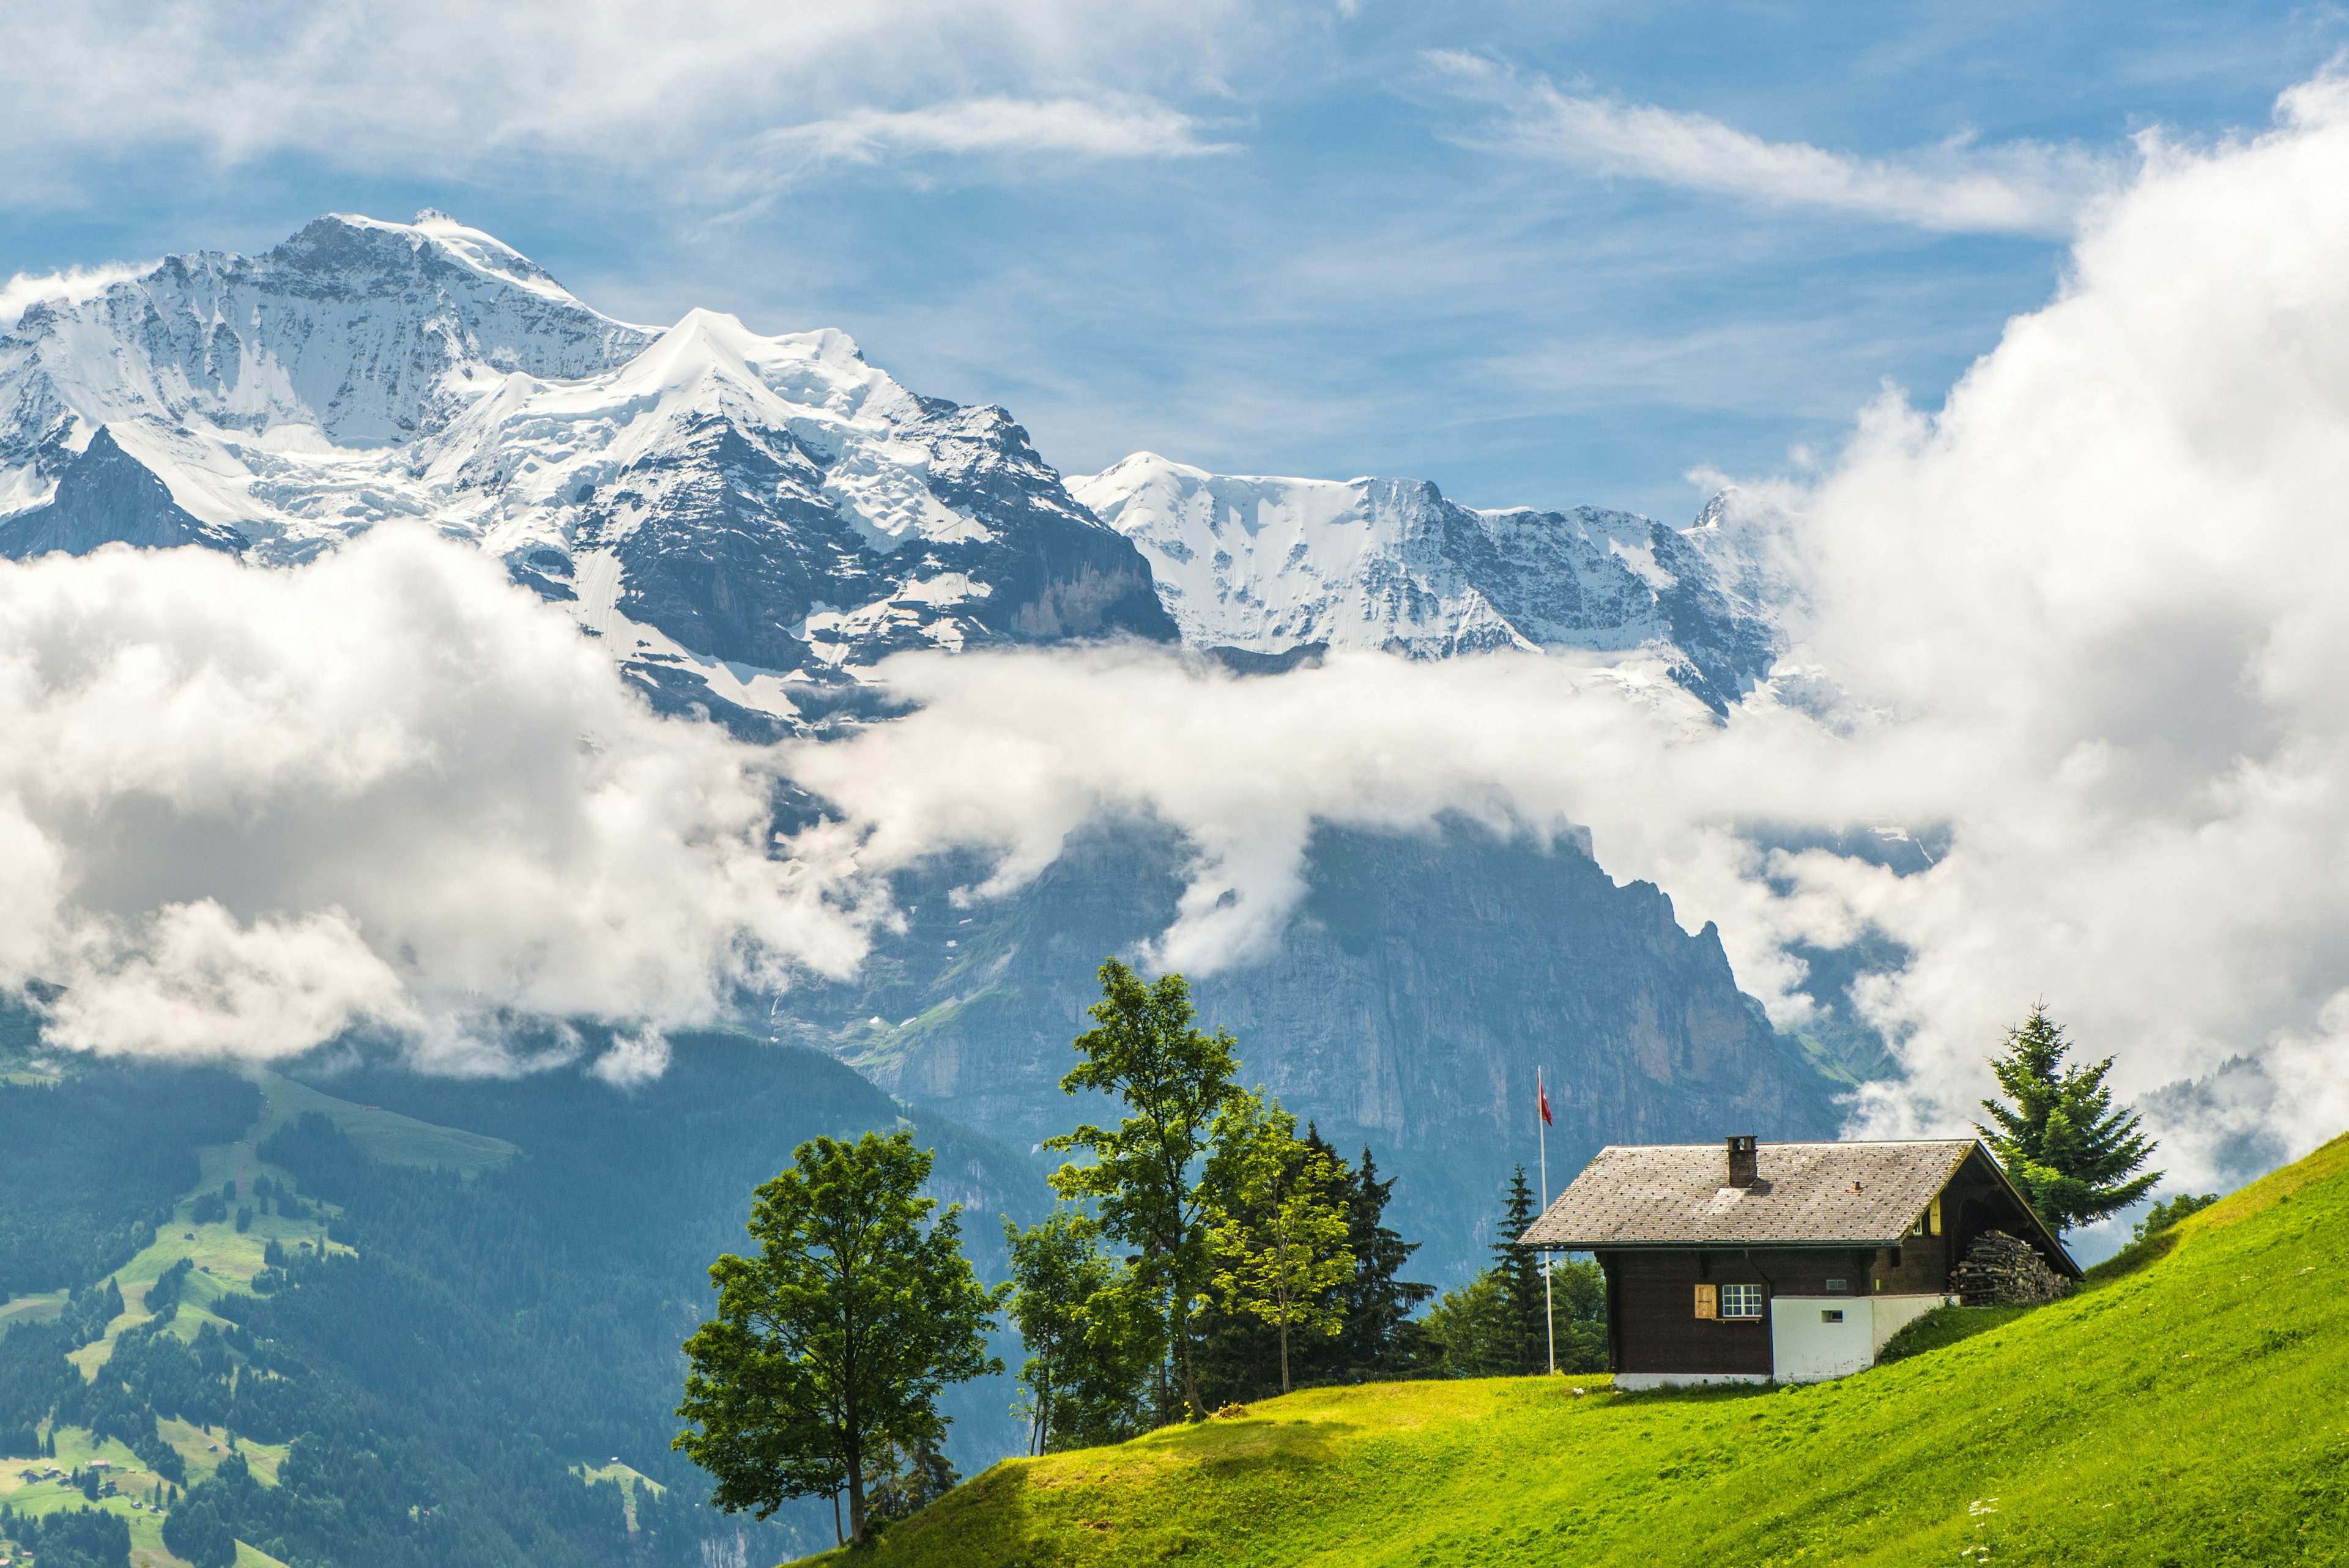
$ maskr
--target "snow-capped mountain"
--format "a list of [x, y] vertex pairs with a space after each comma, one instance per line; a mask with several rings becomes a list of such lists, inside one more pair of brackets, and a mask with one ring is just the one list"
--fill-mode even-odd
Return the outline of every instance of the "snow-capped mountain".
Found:
[[1685, 531], [1619, 511], [1475, 511], [1453, 503], [1427, 481], [1370, 478], [1343, 481], [1214, 474], [1143, 451], [1069, 485], [1078, 500], [1143, 548], [1164, 603], [1188, 644], [1272, 655], [1311, 645], [1382, 649], [1422, 659], [1507, 648], [1651, 655], [1717, 712], [1766, 674], [1775, 655], [1776, 633], [1765, 608], [1739, 588], [1744, 568], [1723, 542], [1717, 506]]
[[0, 342], [0, 552], [85, 551], [109, 540], [241, 547], [261, 565], [294, 563], [388, 518], [420, 518], [502, 558], [517, 580], [569, 606], [657, 696], [709, 697], [788, 716], [807, 686], [902, 648], [1119, 634], [1174, 638], [1140, 553], [1076, 503], [1004, 410], [918, 397], [865, 362], [853, 341], [834, 330], [760, 336], [731, 317], [697, 310], [664, 332], [606, 318], [492, 236], [428, 211], [409, 225], [329, 215], [260, 257], [209, 253], [178, 256], [87, 297], [36, 302]]
[[1127, 635], [1274, 657], [1317, 646], [1378, 648], [1418, 658], [1501, 649], [1581, 651], [1631, 670], [1664, 671], [1719, 713], [1766, 672], [1778, 645], [1771, 618], [1711, 516], [1686, 531], [1614, 511], [1471, 511], [1412, 480], [1333, 481], [1219, 476], [1143, 453], [1066, 484], [1004, 410], [919, 397], [872, 365], [836, 330], [761, 335], [730, 316], [696, 310], [665, 331], [605, 317], [498, 239], [429, 210], [409, 225], [328, 215], [264, 255], [183, 254], [96, 291], [34, 303], [0, 339], [0, 556], [85, 552], [107, 542], [234, 549], [260, 566], [295, 563], [387, 519], [416, 518], [499, 557], [517, 582], [565, 606], [659, 705], [695, 705], [743, 724], [793, 723], [838, 707], [860, 668], [901, 649]]

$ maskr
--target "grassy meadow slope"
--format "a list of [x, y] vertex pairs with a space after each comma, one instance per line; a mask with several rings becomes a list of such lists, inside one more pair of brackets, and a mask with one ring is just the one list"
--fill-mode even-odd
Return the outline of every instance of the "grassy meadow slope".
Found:
[[2078, 1296], [1838, 1383], [1788, 1388], [1613, 1395], [1601, 1378], [1413, 1383], [1307, 1392], [1121, 1446], [999, 1464], [854, 1558], [874, 1568], [974, 1568], [1152, 1563], [1413, 1568], [1468, 1564], [1851, 1563], [2250, 1564], [2349, 1563], [2349, 1136], [2184, 1222], [2173, 1243], [2106, 1272]]

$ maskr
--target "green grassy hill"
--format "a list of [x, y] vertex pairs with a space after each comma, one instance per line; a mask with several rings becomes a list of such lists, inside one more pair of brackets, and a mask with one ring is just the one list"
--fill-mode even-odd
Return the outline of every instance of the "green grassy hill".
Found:
[[2075, 1297], [1837, 1383], [1787, 1388], [1612, 1395], [1602, 1378], [1417, 1383], [1302, 1393], [1190, 1429], [1171, 1429], [1121, 1447], [1001, 1463], [885, 1536], [875, 1550], [818, 1559], [890, 1568], [966, 1568], [1156, 1563], [1413, 1568], [1477, 1564], [2172, 1564], [2349, 1563], [2349, 1137], [2197, 1216]]

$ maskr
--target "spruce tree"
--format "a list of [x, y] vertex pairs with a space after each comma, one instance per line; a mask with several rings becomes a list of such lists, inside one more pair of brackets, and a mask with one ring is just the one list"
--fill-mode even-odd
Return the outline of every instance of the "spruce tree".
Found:
[[1536, 1203], [1521, 1162], [1514, 1169], [1499, 1238], [1491, 1245], [1495, 1259], [1493, 1273], [1496, 1275], [1506, 1313], [1506, 1342], [1516, 1375], [1530, 1375], [1545, 1370], [1548, 1362], [1543, 1282], [1537, 1253], [1514, 1244], [1537, 1216]]
[[[1382, 1221], [1395, 1179], [1380, 1180], [1370, 1148], [1366, 1144], [1345, 1196], [1349, 1221], [1349, 1246], [1357, 1259], [1357, 1274], [1343, 1287], [1343, 1328], [1328, 1350], [1329, 1374], [1356, 1379], [1409, 1370], [1426, 1360], [1429, 1348], [1423, 1330], [1411, 1315], [1434, 1294], [1433, 1286], [1396, 1277], [1420, 1243], [1405, 1242]], [[1319, 1143], [1318, 1132], [1309, 1127], [1309, 1143]]]
[[2133, 1176], [2157, 1147], [2139, 1133], [2140, 1119], [2125, 1107], [2115, 1109], [2104, 1080], [2114, 1060], [2109, 1057], [2091, 1066], [2064, 1066], [2070, 1044], [2040, 1003], [2022, 1025], [2007, 1031], [2006, 1052], [1991, 1066], [2009, 1106], [1989, 1099], [1981, 1102], [1996, 1127], [1976, 1126], [1988, 1146], [2049, 1227], [2060, 1232], [2106, 1217], [2135, 1202], [2160, 1180], [2162, 1171]]

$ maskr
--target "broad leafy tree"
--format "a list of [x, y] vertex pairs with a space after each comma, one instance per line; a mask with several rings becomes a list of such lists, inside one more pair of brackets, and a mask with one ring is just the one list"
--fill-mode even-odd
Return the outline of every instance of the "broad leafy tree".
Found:
[[1030, 1452], [1042, 1453], [1123, 1440], [1146, 1429], [1149, 1373], [1162, 1361], [1164, 1323], [1154, 1296], [1139, 1284], [1133, 1268], [1106, 1252], [1098, 1223], [1083, 1212], [1063, 1208], [1025, 1230], [1005, 1223], [1013, 1289], [1008, 1311], [1028, 1353], [1019, 1373], [1022, 1397], [1015, 1408], [1030, 1421]]
[[1278, 1338], [1282, 1393], [1291, 1387], [1289, 1348], [1292, 1332], [1335, 1336], [1341, 1329], [1343, 1303], [1336, 1293], [1356, 1274], [1356, 1258], [1349, 1248], [1343, 1169], [1329, 1154], [1297, 1139], [1295, 1117], [1259, 1092], [1231, 1100], [1218, 1119], [1207, 1180], [1216, 1201], [1210, 1245], [1216, 1264], [1211, 1285], [1227, 1310], [1254, 1316], [1273, 1328]]
[[2104, 1218], [2133, 1203], [2161, 1179], [2159, 1171], [2136, 1176], [2156, 1147], [2139, 1133], [2140, 1119], [2125, 1107], [2115, 1109], [2105, 1079], [2114, 1058], [2085, 1066], [2064, 1066], [2071, 1045], [2040, 1004], [2023, 1024], [2008, 1031], [2004, 1055], [1992, 1059], [1992, 1068], [2006, 1103], [1988, 1099], [1982, 1102], [1995, 1126], [1976, 1126], [1990, 1149], [2050, 1227], [2062, 1231]]
[[1194, 1418], [1203, 1418], [1188, 1325], [1191, 1305], [1208, 1282], [1210, 1198], [1201, 1168], [1217, 1117], [1239, 1092], [1235, 1084], [1237, 1043], [1226, 1031], [1200, 1032], [1184, 976], [1171, 973], [1148, 985], [1126, 965], [1111, 958], [1099, 970], [1104, 998], [1090, 1009], [1097, 1026], [1073, 1042], [1083, 1061], [1061, 1080], [1065, 1092], [1091, 1089], [1123, 1101], [1128, 1113], [1115, 1127], [1083, 1126], [1044, 1145], [1056, 1151], [1088, 1150], [1094, 1162], [1063, 1164], [1050, 1180], [1063, 1199], [1091, 1203], [1107, 1236], [1133, 1247], [1139, 1281], [1163, 1305], [1165, 1344], [1176, 1361], [1185, 1401]]
[[936, 1399], [945, 1386], [1003, 1369], [984, 1341], [1000, 1296], [979, 1286], [961, 1252], [955, 1208], [925, 1225], [936, 1203], [918, 1195], [933, 1160], [903, 1131], [885, 1139], [869, 1132], [854, 1144], [823, 1137], [799, 1146], [792, 1167], [757, 1189], [749, 1230], [761, 1247], [755, 1257], [721, 1256], [709, 1269], [719, 1310], [684, 1346], [690, 1367], [678, 1416], [697, 1424], [674, 1442], [715, 1479], [714, 1504], [766, 1519], [788, 1498], [848, 1493], [851, 1539], [865, 1539], [867, 1467], [887, 1443], [915, 1450], [943, 1434]]

